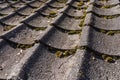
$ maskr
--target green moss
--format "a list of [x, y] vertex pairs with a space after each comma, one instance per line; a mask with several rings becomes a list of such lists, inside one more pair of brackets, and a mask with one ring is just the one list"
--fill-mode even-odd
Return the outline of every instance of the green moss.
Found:
[[68, 33], [69, 35], [80, 34], [81, 32], [81, 30], [72, 30], [74, 31], [69, 31]]
[[112, 63], [110, 62], [115, 62], [115, 59], [113, 55], [113, 57], [108, 55], [102, 55], [103, 60], [105, 60], [107, 62]]
[[77, 49], [73, 49], [71, 50], [60, 51], [56, 51], [55, 53], [56, 57], [62, 58], [65, 57], [75, 54]]
[[77, 46], [73, 49], [69, 50], [61, 50], [50, 47], [48, 47], [48, 50], [52, 53], [54, 53], [56, 57], [61, 58], [67, 57], [76, 53], [77, 49], [78, 49]]
[[103, 16], [104, 19], [112, 19], [120, 16], [120, 15], [111, 15], [107, 16]]
[[107, 62], [113, 62], [114, 61], [112, 57], [106, 57], [105, 60]]
[[120, 33], [119, 29], [117, 32], [117, 30], [115, 31], [109, 30], [109, 31], [101, 29], [99, 31], [102, 33], [113, 36], [115, 34]]
[[57, 16], [57, 12], [53, 11], [51, 11], [48, 16], [48, 18], [53, 18]]
[[17, 44], [17, 48], [23, 49], [24, 50], [29, 48], [33, 46], [34, 46], [35, 43], [31, 44]]
[[100, 29], [100, 32], [105, 33], [106, 33], [106, 31], [102, 29]]
[[64, 51], [63, 54], [64, 57], [69, 56], [69, 54], [70, 56], [69, 51]]
[[100, 8], [111, 8], [111, 6], [109, 5], [105, 5], [107, 6], [103, 6]]
[[44, 30], [48, 27], [37, 27], [33, 29], [37, 31]]
[[63, 58], [63, 57], [67, 57], [71, 55], [74, 55], [75, 54], [77, 50], [77, 45], [74, 49], [68, 50], [62, 50], [64, 51], [59, 50], [55, 52], [56, 57]]
[[82, 14], [84, 15], [79, 25], [81, 27], [85, 26], [84, 25], [84, 21], [87, 13], [85, 12]]
[[52, 11], [48, 14], [51, 15], [55, 15], [57, 13], [54, 11]]
[[71, 55], [75, 54], [77, 50], [77, 46], [76, 45], [75, 49], [70, 50], [69, 53]]
[[56, 57], [57, 57], [61, 58], [63, 55], [64, 54], [60, 51], [58, 51], [55, 53]]
[[114, 31], [109, 31], [105, 34], [110, 35], [114, 35]]
[[5, 26], [3, 29], [3, 31], [7, 31], [13, 28], [14, 27], [16, 26], [10, 26], [12, 25], [8, 26]]
[[84, 19], [82, 19], [79, 25], [81, 27], [85, 26], [84, 25]]
[[77, 3], [78, 8], [79, 6], [83, 6], [85, 4], [83, 3], [85, 2], [81, 1]]

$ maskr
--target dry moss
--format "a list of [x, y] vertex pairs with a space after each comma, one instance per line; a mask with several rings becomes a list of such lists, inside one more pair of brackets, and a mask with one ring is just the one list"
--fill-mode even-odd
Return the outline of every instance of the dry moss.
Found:
[[37, 31], [44, 30], [48, 27], [37, 27], [33, 29]]
[[110, 35], [114, 35], [114, 32], [113, 31], [109, 31], [105, 34]]
[[77, 46], [76, 45], [75, 49], [67, 50], [61, 50], [50, 47], [48, 47], [48, 50], [53, 53], [54, 53], [56, 57], [61, 58], [62, 58], [75, 54], [77, 50]]
[[3, 29], [3, 31], [7, 31], [13, 28], [14, 27], [16, 26], [14, 26], [8, 25], [10, 26], [5, 26]]
[[33, 46], [34, 46], [35, 43], [31, 44], [17, 44], [17, 48], [23, 49], [24, 50], [29, 48]]
[[68, 33], [69, 35], [80, 34], [81, 32], [81, 30], [72, 30], [74, 31], [69, 31]]
[[117, 32], [117, 30], [115, 31], [108, 30], [110, 31], [101, 29], [99, 31], [108, 35], [112, 36], [118, 33], [120, 33], [119, 29]]
[[78, 8], [79, 7], [84, 5], [84, 3], [85, 2], [81, 1], [77, 3]]
[[92, 4], [96, 7], [98, 8], [102, 8], [107, 9], [117, 6], [119, 4], [107, 5], [100, 5], [96, 3], [92, 2], [94, 3], [90, 3]]
[[102, 16], [104, 19], [111, 19], [116, 18], [120, 16], [120, 14], [116, 14], [118, 15], [110, 15], [106, 16], [108, 15]]
[[87, 13], [85, 12], [83, 13], [84, 15], [79, 25], [81, 27], [85, 26], [84, 25], [85, 18]]
[[51, 11], [48, 16], [48, 18], [53, 18], [57, 16], [57, 12], [53, 11]]
[[84, 25], [84, 19], [82, 19], [79, 25], [81, 27], [85, 26]]
[[104, 55], [106, 54], [102, 55], [103, 60], [110, 63], [115, 62], [115, 60], [118, 58], [114, 56]]
[[106, 33], [106, 31], [102, 29], [100, 29], [100, 32], [105, 33]]
[[74, 49], [70, 50], [60, 51], [56, 51], [55, 53], [56, 57], [59, 57], [60, 58], [69, 56], [75, 54], [77, 49]]
[[63, 55], [64, 54], [60, 51], [58, 51], [55, 53], [56, 57], [57, 57], [61, 58]]

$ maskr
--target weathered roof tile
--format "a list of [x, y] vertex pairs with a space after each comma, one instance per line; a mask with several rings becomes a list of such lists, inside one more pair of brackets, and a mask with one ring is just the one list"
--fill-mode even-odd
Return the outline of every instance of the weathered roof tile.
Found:
[[119, 25], [120, 13], [119, 7], [120, 1], [118, 0], [5, 0], [1, 0], [0, 3], [0, 80], [6, 80], [10, 79], [15, 80], [69, 80], [120, 80], [119, 73], [119, 61], [120, 57], [119, 48], [120, 47], [119, 42], [119, 36], [120, 32], [119, 29], [120, 23]]

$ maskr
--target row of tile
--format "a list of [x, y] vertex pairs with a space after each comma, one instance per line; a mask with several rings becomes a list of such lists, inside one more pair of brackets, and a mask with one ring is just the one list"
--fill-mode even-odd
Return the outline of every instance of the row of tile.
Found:
[[[119, 42], [119, 33], [117, 33], [113, 35], [109, 35], [104, 33], [105, 28], [107, 30], [109, 31], [112, 30], [116, 32], [118, 29], [119, 31], [119, 22], [115, 19], [117, 19], [117, 17], [112, 19], [104, 19], [97, 16], [92, 13], [88, 13], [86, 16], [85, 23], [92, 22], [90, 23], [95, 23], [91, 25], [85, 25], [82, 30], [80, 41], [80, 45], [83, 46], [80, 48], [84, 49], [77, 52], [73, 58], [69, 61], [70, 66], [72, 67], [69, 71], [65, 72], [67, 73], [65, 80], [118, 80], [120, 79], [119, 74], [120, 74], [119, 69], [120, 69], [119, 64], [120, 66]], [[99, 10], [94, 9], [95, 5], [91, 10], [96, 13], [100, 14], [101, 15], [108, 15], [119, 14], [119, 8], [116, 8], [115, 9], [116, 6], [113, 7], [108, 9], [96, 8]], [[108, 4], [106, 5], [116, 4], [120, 1], [118, 0], [96, 0], [93, 2], [97, 3]], [[100, 29], [104, 29], [103, 31], [100, 31]], [[110, 11], [110, 13], [108, 12], [106, 11]], [[96, 26], [92, 26], [95, 24]], [[118, 5], [117, 5], [118, 7], [120, 6]], [[90, 9], [88, 9], [89, 12]], [[72, 62], [74, 63], [70, 64]], [[114, 9], [116, 10], [111, 10]], [[109, 14], [104, 14], [107, 13]], [[87, 7], [89, 8], [91, 7]], [[103, 10], [103, 14], [102, 12]], [[117, 12], [114, 12], [115, 11]]]
[[[1, 28], [0, 26], [1, 30], [1, 34], [9, 30], [21, 22], [22, 20], [31, 15], [31, 13], [35, 12], [36, 9], [33, 8], [28, 6], [25, 6], [19, 9], [18, 10], [18, 11], [12, 13], [8, 15], [7, 15], [4, 17], [0, 19], [1, 25], [0, 23]], [[21, 13], [24, 12], [23, 14]], [[42, 5], [41, 4], [41, 6], [42, 6]], [[6, 13], [6, 12], [5, 11], [5, 13]]]
[[[51, 19], [46, 15], [44, 14], [48, 14], [47, 11], [49, 11], [49, 8], [53, 9], [53, 10], [57, 8], [58, 10], [59, 5], [57, 5], [57, 7], [50, 5], [52, 6], [48, 6], [44, 5], [40, 10], [41, 10], [46, 13], [42, 13], [41, 14], [38, 10], [38, 13], [34, 13], [32, 16], [32, 19], [29, 16], [28, 20], [23, 21], [23, 24], [21, 24], [13, 28], [8, 32], [2, 35], [2, 38], [5, 40], [1, 40], [1, 44], [0, 42], [1, 48], [1, 64], [3, 67], [3, 69], [1, 71], [0, 78], [3, 79], [17, 77], [20, 72], [24, 73], [21, 70], [25, 64], [26, 63], [27, 63], [26, 61], [30, 62], [29, 57], [30, 59], [32, 55], [38, 55], [42, 54], [42, 51], [41, 51], [37, 53], [37, 50], [35, 49], [44, 50], [44, 49], [47, 50], [48, 52], [48, 46], [60, 49], [73, 49], [73, 46], [74, 48], [76, 44], [78, 44], [79, 35], [68, 35], [68, 31], [71, 31], [66, 29], [67, 30], [62, 29], [62, 30], [55, 27], [46, 25], [47, 24], [42, 21], [46, 21], [50, 24], [51, 21], [44, 20], [44, 18], [49, 19]], [[51, 63], [53, 59], [55, 59], [55, 55], [50, 53], [51, 52], [47, 53], [46, 51], [46, 57], [42, 57], [47, 60], [50, 59], [50, 61], [44, 61], [47, 65], [49, 64]], [[40, 46], [43, 44], [46, 45], [45, 48], [43, 47], [36, 46], [37, 44], [34, 44], [34, 41], [38, 38], [39, 41], [40, 39], [40, 43], [37, 45], [41, 45]], [[25, 50], [21, 49], [20, 45], [21, 46], [23, 46], [25, 45], [29, 46], [29, 45], [34, 46]], [[61, 17], [59, 16], [57, 17], [63, 18], [64, 17], [62, 16], [70, 18], [68, 20], [71, 19], [76, 20], [73, 18], [67, 16], [69, 15], [65, 14], [61, 14]], [[40, 26], [36, 25], [35, 22], [41, 24], [42, 22], [44, 26]], [[48, 27], [45, 30], [41, 31], [41, 27]], [[31, 23], [25, 21], [30, 21], [34, 22], [33, 24], [29, 24]], [[37, 31], [34, 29], [39, 28], [40, 31]], [[47, 56], [51, 57], [48, 55], [52, 55], [50, 56], [54, 58], [47, 58]], [[41, 72], [41, 77], [38, 78], [42, 78], [42, 75], [44, 75], [44, 73], [42, 74]], [[47, 80], [50, 77], [46, 77]], [[8, 52], [12, 52], [11, 54]], [[57, 19], [58, 20], [60, 18], [57, 18]], [[47, 66], [46, 67], [45, 69], [47, 69]], [[37, 18], [35, 17], [36, 15], [37, 17]], [[27, 73], [26, 77], [28, 75]], [[49, 73], [48, 76], [50, 76]], [[52, 2], [51, 0], [50, 3]], [[60, 13], [59, 11], [58, 14]], [[67, 21], [67, 19], [65, 20]], [[67, 26], [69, 26], [68, 24]], [[42, 44], [40, 44], [41, 42]], [[34, 59], [36, 59], [35, 57]], [[9, 65], [8, 63], [9, 61]], [[41, 63], [43, 63], [42, 61]], [[59, 64], [58, 62], [57, 64]], [[31, 75], [33, 75], [32, 73]], [[43, 8], [45, 9], [42, 9]], [[41, 22], [38, 22], [39, 21]], [[64, 41], [66, 42], [63, 42]], [[9, 57], [10, 56], [12, 57]], [[5, 59], [2, 59], [3, 58]], [[37, 64], [37, 61], [36, 62]], [[35, 79], [35, 76], [34, 77]], [[33, 19], [33, 21], [32, 20]]]
[[[55, 21], [53, 21], [52, 25], [53, 27], [50, 30], [48, 30], [48, 32], [43, 36], [40, 42], [42, 44], [38, 47], [38, 49], [36, 50], [35, 55], [30, 60], [26, 67], [23, 70], [24, 75], [22, 76], [22, 73], [21, 76], [23, 77], [23, 79], [28, 79], [28, 80], [38, 80], [39, 79], [39, 80], [47, 80], [50, 79], [50, 80], [70, 80], [70, 79], [66, 78], [66, 75], [68, 75], [68, 73], [70, 74], [69, 72], [70, 70], [69, 69], [71, 69], [72, 66], [72, 63], [74, 60], [72, 61], [70, 60], [72, 56], [66, 57], [66, 58], [62, 58], [62, 59], [57, 58], [54, 56], [55, 54], [54, 54], [55, 53], [54, 50], [55, 50], [57, 49], [60, 50], [61, 49], [63, 50], [63, 49], [67, 49], [68, 50], [68, 49], [72, 49], [72, 48], [70, 48], [73, 44], [75, 45], [76, 43], [70, 44], [72, 41], [68, 41], [72, 39], [74, 39], [77, 40], [79, 42], [80, 38], [76, 38], [77, 37], [75, 33], [74, 35], [68, 35], [68, 32], [74, 30], [76, 31], [76, 30], [80, 30], [82, 28], [78, 27], [79, 25], [78, 25], [81, 19], [81, 18], [78, 18], [77, 19], [75, 18], [76, 16], [78, 17], [78, 15], [75, 16], [75, 14], [77, 14], [77, 12], [78, 12], [82, 10], [79, 10], [73, 6], [70, 6], [70, 5], [67, 8], [63, 9], [64, 12], [63, 12], [64, 13], [59, 16], [55, 19]], [[46, 47], [49, 46], [53, 48], [52, 51], [49, 51], [49, 48]], [[79, 20], [79, 22], [75, 24], [73, 24], [76, 20]], [[73, 19], [75, 21], [70, 23], [70, 21], [68, 21]], [[71, 13], [71, 11], [75, 11], [75, 13], [72, 13], [72, 15], [70, 13]], [[85, 15], [82, 12], [81, 14], [79, 17], [82, 15], [83, 16]], [[72, 0], [72, 3], [77, 1]], [[75, 25], [77, 24], [77, 29]], [[71, 78], [71, 80], [76, 80]], [[72, 62], [69, 62], [69, 60]], [[72, 25], [70, 26], [70, 24]], [[63, 28], [62, 26], [64, 26]], [[77, 44], [79, 44], [78, 42]], [[43, 46], [43, 44], [45, 45]], [[70, 45], [68, 45], [69, 43]], [[64, 19], [67, 18], [67, 19]]]
[[[120, 15], [119, 10], [119, 5], [116, 6], [112, 8], [106, 9], [98, 8], [99, 11], [96, 10], [98, 9], [93, 9], [97, 7], [93, 6], [92, 11], [93, 12], [88, 13], [86, 17], [85, 23], [86, 25], [83, 30], [81, 41], [81, 45], [90, 47], [92, 49], [101, 53], [107, 54], [110, 55], [118, 55], [119, 57], [119, 27], [120, 23], [119, 25], [120, 16], [109, 18], [111, 19], [105, 19], [105, 17], [101, 17], [95, 14], [104, 15], [106, 14], [106, 16], [109, 15], [111, 16], [116, 15]], [[108, 12], [108, 14], [105, 13]], [[89, 8], [88, 10], [90, 10]], [[109, 1], [108, 2], [109, 4]], [[106, 3], [107, 5], [107, 2]], [[99, 13], [100, 12], [102, 13]]]
[[[29, 28], [26, 27], [28, 26], [35, 28], [38, 28], [36, 27], [41, 28], [46, 28], [50, 23], [52, 19], [53, 18], [48, 18], [46, 15], [42, 14], [35, 13], [35, 14], [28, 18], [28, 19], [22, 22], [26, 23], [17, 27], [17, 28], [2, 36], [3, 37], [6, 39], [13, 41], [17, 43], [24, 44], [26, 43], [27, 45], [26, 41], [29, 43], [27, 44], [30, 44], [34, 42], [35, 39], [36, 41], [37, 37], [36, 38], [35, 34], [39, 36], [41, 33], [40, 34], [39, 32], [35, 33], [34, 29], [33, 32], [31, 32], [32, 30]], [[79, 23], [77, 23], [72, 26], [71, 27], [71, 28], [75, 26], [77, 24], [78, 31], [79, 29], [80, 31], [79, 26], [80, 20], [78, 18], [77, 20], [74, 18], [72, 18], [66, 15], [67, 14], [62, 14], [59, 19], [59, 16], [55, 23], [52, 24], [57, 24], [57, 20], [58, 22], [59, 20], [67, 17], [68, 19], [68, 20], [66, 19], [65, 21], [60, 21], [62, 22], [58, 24], [60, 24], [65, 23], [63, 22], [67, 21], [66, 23], [67, 24], [60, 25], [61, 28], [61, 26], [65, 27], [64, 26], [68, 27], [67, 31], [68, 30], [70, 30], [69, 27], [73, 22], [68, 21], [69, 20], [70, 20], [74, 21], [72, 20], [79, 22]], [[48, 9], [46, 7], [45, 5], [41, 10], [43, 11], [41, 12], [44, 12], [48, 10], [49, 10], [49, 8], [47, 5]], [[60, 32], [59, 34], [59, 30], [54, 29], [50, 31], [54, 31], [56, 32], [56, 35], [60, 35], [61, 31]], [[67, 36], [68, 33], [63, 32], [61, 33]], [[52, 40], [54, 40], [54, 39], [55, 37], [56, 41], [57, 43], [57, 37], [53, 36], [54, 37]], [[30, 36], [33, 36], [33, 41], [31, 38], [31, 41], [28, 40], [32, 37]], [[18, 31], [20, 35], [21, 34], [21, 38], [20, 40], [20, 36], [19, 34], [18, 36]], [[53, 42], [54, 45], [54, 43], [55, 42], [50, 40], [50, 42]], [[16, 35], [16, 36], [14, 39], [13, 37]], [[61, 38], [61, 39], [65, 39], [63, 38], [65, 37]], [[46, 44], [50, 44], [52, 43], [48, 43]], [[24, 37], [23, 36], [25, 34], [25, 37]], [[26, 36], [28, 36], [29, 34], [29, 37], [27, 37]], [[26, 37], [28, 39], [25, 39], [25, 38]], [[52, 32], [50, 33], [54, 34]], [[59, 45], [55, 44], [57, 46]], [[72, 29], [75, 30], [77, 29]], [[45, 7], [46, 9], [44, 9]], [[67, 22], [68, 22], [69, 22], [68, 24]], [[30, 34], [29, 32], [30, 30]], [[22, 32], [26, 32], [24, 33]], [[37, 34], [37, 33], [39, 33], [39, 34]], [[23, 37], [24, 39], [23, 41]], [[70, 40], [69, 42], [71, 42]], [[47, 22], [49, 23], [46, 23]]]
[[[31, 2], [34, 2], [34, 0], [17, 0], [17, 1], [13, 1], [13, 0], [7, 0], [6, 1], [4, 0], [3, 2], [0, 2], [0, 8], [2, 9], [3, 8], [7, 7], [7, 6], [13, 5], [14, 7], [20, 7], [20, 6], [24, 6], [26, 3], [31, 3]], [[37, 1], [43, 1], [43, 0], [37, 0]], [[45, 1], [45, 0], [44, 1]]]

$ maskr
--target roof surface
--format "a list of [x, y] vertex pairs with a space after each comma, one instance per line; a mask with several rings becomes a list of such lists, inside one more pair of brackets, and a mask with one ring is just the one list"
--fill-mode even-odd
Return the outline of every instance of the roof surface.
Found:
[[120, 23], [120, 0], [0, 0], [0, 80], [120, 80]]

